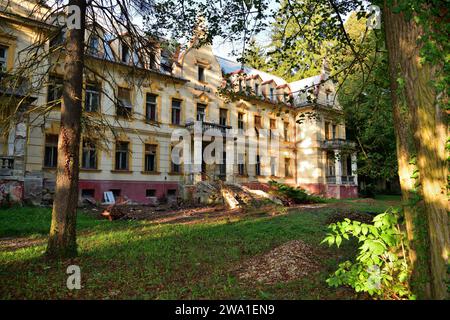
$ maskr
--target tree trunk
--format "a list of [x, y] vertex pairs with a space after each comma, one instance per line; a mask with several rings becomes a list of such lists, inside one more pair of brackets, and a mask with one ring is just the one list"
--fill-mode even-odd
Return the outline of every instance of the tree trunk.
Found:
[[60, 131], [58, 143], [58, 157], [56, 181], [56, 190], [54, 199], [50, 232], [47, 250], [47, 256], [54, 258], [74, 257], [77, 253], [76, 234], [76, 215], [78, 196], [79, 154], [81, 127], [82, 93], [84, 49], [85, 18], [86, 6], [85, 0], [69, 0], [69, 6], [79, 6], [80, 13], [81, 28], [68, 28], [65, 50], [64, 81], [61, 110]]
[[[413, 265], [413, 283], [418, 287], [414, 288], [420, 298], [446, 299], [447, 295], [447, 268], [449, 245], [448, 220], [448, 201], [446, 192], [447, 178], [447, 169], [445, 149], [446, 137], [446, 129], [443, 110], [437, 105], [436, 92], [431, 81], [436, 79], [436, 66], [420, 63], [420, 46], [417, 40], [424, 31], [412, 20], [406, 20], [403, 14], [393, 13], [386, 0], [384, 6], [384, 15], [387, 47], [389, 54], [389, 64], [399, 160], [399, 170], [403, 199], [408, 202], [405, 212], [408, 236], [412, 248], [410, 257]], [[420, 186], [418, 190], [423, 201], [414, 203], [410, 195], [415, 189], [407, 175], [412, 173], [407, 161], [416, 150]], [[430, 280], [429, 286], [427, 278], [429, 274]], [[419, 208], [423, 205], [424, 212]]]

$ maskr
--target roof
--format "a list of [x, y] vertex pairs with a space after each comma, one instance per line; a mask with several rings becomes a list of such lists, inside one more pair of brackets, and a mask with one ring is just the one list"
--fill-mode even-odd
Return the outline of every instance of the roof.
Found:
[[239, 63], [235, 62], [219, 56], [215, 56], [221, 67], [222, 71], [226, 74], [234, 74], [242, 72], [253, 78], [258, 76], [263, 80], [262, 84], [270, 83], [271, 82], [275, 82], [278, 88], [280, 88], [288, 86], [294, 97], [300, 94], [300, 90], [318, 85], [322, 79], [322, 75], [320, 74], [310, 77], [289, 83], [282, 78], [247, 66], [243, 66]]

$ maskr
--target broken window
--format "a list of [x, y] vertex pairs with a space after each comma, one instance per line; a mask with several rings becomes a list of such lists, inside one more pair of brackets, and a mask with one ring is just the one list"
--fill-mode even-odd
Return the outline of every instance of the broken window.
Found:
[[145, 166], [144, 171], [149, 172], [155, 172], [156, 170], [156, 163], [157, 149], [157, 145], [150, 144], [146, 144], [145, 147]]
[[119, 87], [118, 90], [118, 100], [116, 108], [116, 113], [118, 116], [122, 116], [127, 117], [131, 116], [132, 111], [132, 107], [131, 90], [127, 88]]
[[171, 111], [172, 124], [174, 124], [179, 125], [181, 122], [181, 100], [176, 99], [172, 99], [172, 113]]
[[51, 168], [56, 168], [57, 164], [57, 159], [58, 139], [58, 135], [52, 134], [47, 134], [45, 137], [45, 148], [44, 163], [44, 167]]
[[157, 121], [157, 95], [151, 94], [152, 93], [147, 93], [146, 96], [146, 120], [149, 121]]
[[97, 155], [96, 146], [92, 141], [85, 139], [87, 140], [83, 140], [82, 149], [82, 168], [85, 169], [97, 169]]
[[115, 159], [115, 169], [118, 170], [129, 170], [129, 142], [125, 142], [120, 141], [116, 142]]

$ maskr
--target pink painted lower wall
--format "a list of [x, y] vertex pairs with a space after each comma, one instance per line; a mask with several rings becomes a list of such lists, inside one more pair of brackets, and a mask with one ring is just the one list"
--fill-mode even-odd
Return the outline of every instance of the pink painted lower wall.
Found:
[[96, 201], [103, 201], [103, 196], [104, 192], [114, 190], [120, 190], [120, 195], [140, 203], [146, 204], [151, 202], [147, 196], [147, 190], [154, 190], [154, 196], [160, 199], [168, 195], [169, 192], [174, 192], [178, 196], [179, 188], [179, 184], [176, 182], [156, 182], [134, 181], [100, 180], [80, 180], [79, 185], [80, 195], [83, 190], [94, 190], [94, 197]]
[[[309, 184], [303, 184], [297, 185], [306, 190], [311, 194], [322, 196], [329, 198], [345, 199], [348, 198], [358, 198], [358, 190], [357, 186], [339, 185], [335, 185], [316, 183], [316, 184], [313, 183]], [[250, 182], [246, 183], [241, 183], [251, 189], [267, 191], [269, 190], [268, 184], [259, 182]]]

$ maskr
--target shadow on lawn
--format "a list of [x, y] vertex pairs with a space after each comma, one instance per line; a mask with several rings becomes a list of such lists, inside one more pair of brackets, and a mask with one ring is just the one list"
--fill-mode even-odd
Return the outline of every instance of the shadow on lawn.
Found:
[[[300, 239], [317, 247], [326, 231], [325, 221], [328, 212], [316, 213], [291, 214], [284, 216], [260, 218], [229, 223], [224, 222], [192, 225], [154, 225], [147, 223], [122, 223], [115, 228], [111, 222], [109, 229], [95, 229], [79, 236], [80, 256], [75, 259], [59, 262], [49, 262], [39, 256], [46, 246], [35, 246], [10, 253], [10, 262], [0, 263], [0, 280], [3, 284], [0, 293], [0, 298], [135, 298], [264, 298], [257, 293], [262, 290], [292, 294], [290, 287], [283, 285], [268, 287], [256, 284], [250, 288], [241, 286], [229, 271], [235, 265], [250, 257], [267, 251], [290, 240]], [[72, 293], [66, 289], [66, 267], [71, 264], [78, 264], [81, 268], [83, 289]], [[336, 259], [340, 259], [332, 249], [323, 249], [330, 253], [329, 260], [321, 262], [327, 275], [336, 265]], [[8, 255], [3, 253], [3, 260], [8, 260]], [[333, 293], [323, 284], [329, 292], [321, 295]], [[299, 282], [305, 284], [304, 279]]]

